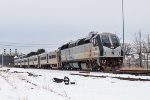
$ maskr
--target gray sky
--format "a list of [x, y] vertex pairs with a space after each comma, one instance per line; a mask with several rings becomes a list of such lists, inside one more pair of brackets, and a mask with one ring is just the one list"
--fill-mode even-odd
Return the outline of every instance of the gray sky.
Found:
[[[0, 53], [3, 52], [3, 49], [6, 48], [8, 53], [10, 47], [13, 52], [16, 47], [19, 52], [27, 53], [28, 52], [38, 50], [36, 49], [44, 47], [48, 51], [55, 49], [64, 43], [84, 37], [91, 31], [104, 32], [110, 32], [118, 34], [119, 37], [122, 38], [122, 27], [121, 4], [121, 0], [0, 0], [0, 49]], [[150, 25], [150, 0], [124, 0], [125, 12], [125, 42], [131, 42], [133, 38], [135, 33], [136, 33], [140, 30], [144, 34], [150, 33], [149, 29]], [[1, 46], [5, 44], [10, 44], [10, 43], [41, 44], [52, 44], [50, 45], [39, 46], [23, 47]], [[15, 44], [17, 45], [25, 46], [21, 44]], [[3, 42], [9, 42], [7, 43], [1, 43]]]

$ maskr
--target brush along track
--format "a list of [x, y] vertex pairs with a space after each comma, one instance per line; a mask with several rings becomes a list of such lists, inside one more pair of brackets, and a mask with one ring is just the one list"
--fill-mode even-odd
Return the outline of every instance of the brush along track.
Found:
[[119, 71], [114, 71], [111, 73], [116, 74], [127, 74], [139, 76], [150, 76], [150, 70], [117, 70]]
[[150, 79], [146, 79], [138, 78], [124, 77], [119, 77], [121, 76], [117, 77], [109, 76], [105, 75], [107, 76], [103, 75], [95, 75], [81, 74], [80, 73], [78, 74], [70, 73], [70, 75], [76, 75], [86, 77], [90, 77], [103, 78], [114, 78], [122, 80], [135, 81], [149, 81], [150, 83]]

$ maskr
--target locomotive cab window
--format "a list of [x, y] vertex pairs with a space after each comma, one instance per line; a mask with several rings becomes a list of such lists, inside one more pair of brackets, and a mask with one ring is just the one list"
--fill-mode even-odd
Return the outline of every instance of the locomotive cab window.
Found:
[[106, 35], [102, 35], [101, 37], [103, 45], [103, 46], [110, 47], [111, 47], [111, 45], [109, 37]]
[[119, 41], [117, 37], [112, 35], [111, 38], [113, 45], [114, 46], [116, 47], [119, 46]]

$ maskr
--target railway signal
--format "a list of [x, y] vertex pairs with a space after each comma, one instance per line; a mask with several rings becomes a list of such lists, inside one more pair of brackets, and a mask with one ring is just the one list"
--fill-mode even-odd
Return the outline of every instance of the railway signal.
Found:
[[4, 49], [4, 55], [6, 55], [6, 49]]
[[11, 54], [11, 48], [10, 50], [10, 56]]
[[15, 49], [15, 55], [17, 55], [17, 49]]

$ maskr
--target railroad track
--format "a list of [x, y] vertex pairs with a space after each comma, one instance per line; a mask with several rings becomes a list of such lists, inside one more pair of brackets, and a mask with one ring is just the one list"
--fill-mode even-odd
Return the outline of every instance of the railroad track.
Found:
[[[150, 76], [150, 70], [120, 70], [106, 71], [100, 71], [96, 70], [98, 71], [88, 70], [79, 70], [71, 69], [73, 70], [63, 69], [64, 70], [56, 69], [47, 69], [50, 70], [54, 70], [67, 71], [79, 71], [79, 73], [84, 73], [97, 72], [109, 73], [118, 74], [127, 74], [139, 76], [139, 75], [144, 76]], [[30, 69], [34, 69], [36, 68], [32, 68]], [[17, 66], [16, 68], [18, 68]]]
[[145, 76], [150, 76], [150, 70], [117, 70], [119, 71], [114, 71], [111, 73], [116, 74], [128, 74], [135, 75], [140, 76], [138, 75]]
[[[150, 76], [150, 70], [117, 70], [115, 71], [103, 71], [103, 73], [107, 73], [120, 74], [127, 74], [139, 76]], [[97, 72], [101, 72], [99, 71], [81, 71], [78, 73], [84, 73]]]

